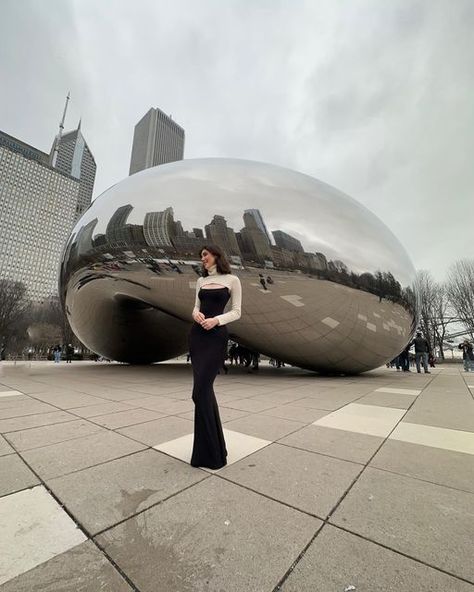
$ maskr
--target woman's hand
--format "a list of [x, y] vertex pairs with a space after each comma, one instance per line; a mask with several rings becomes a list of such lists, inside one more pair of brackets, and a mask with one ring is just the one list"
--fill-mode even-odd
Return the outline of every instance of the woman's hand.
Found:
[[201, 322], [201, 325], [204, 329], [209, 330], [219, 324], [217, 319], [213, 317], [205, 319]]
[[193, 313], [193, 318], [197, 323], [202, 324], [202, 323], [205, 319], [205, 317], [203, 313], [199, 311], [194, 314]]

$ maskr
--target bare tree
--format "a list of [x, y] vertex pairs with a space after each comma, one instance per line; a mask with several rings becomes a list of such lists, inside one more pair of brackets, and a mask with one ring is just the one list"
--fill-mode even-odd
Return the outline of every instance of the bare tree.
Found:
[[450, 311], [446, 287], [442, 284], [436, 282], [429, 271], [423, 270], [418, 270], [415, 283], [415, 287], [419, 302], [419, 317], [418, 322], [419, 326], [429, 343], [430, 349], [438, 348], [441, 356], [444, 360], [444, 342], [448, 325], [458, 320]]
[[473, 339], [474, 335], [474, 259], [469, 260], [462, 260], [457, 262], [452, 265], [448, 272], [447, 294], [452, 305], [460, 320]]
[[26, 319], [30, 309], [31, 303], [26, 294], [26, 286], [21, 282], [2, 279], [0, 282], [0, 342], [11, 348], [12, 344], [15, 344], [15, 348], [20, 347], [21, 343], [27, 339], [26, 332]]

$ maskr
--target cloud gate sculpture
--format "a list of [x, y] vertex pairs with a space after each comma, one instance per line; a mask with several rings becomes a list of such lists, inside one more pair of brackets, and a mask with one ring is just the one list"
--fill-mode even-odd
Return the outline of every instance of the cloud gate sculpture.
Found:
[[90, 349], [112, 359], [133, 364], [163, 361], [187, 352], [196, 280], [201, 271], [199, 248], [208, 242], [223, 247], [242, 285], [242, 318], [228, 325], [230, 338], [263, 354], [300, 367], [323, 372], [357, 373], [372, 369], [395, 357], [411, 338], [415, 325], [414, 267], [401, 244], [374, 214], [340, 191], [309, 176], [277, 166], [245, 160], [210, 158], [185, 160], [144, 170], [114, 185], [97, 198], [75, 226], [63, 253], [59, 284], [61, 300], [74, 333]]

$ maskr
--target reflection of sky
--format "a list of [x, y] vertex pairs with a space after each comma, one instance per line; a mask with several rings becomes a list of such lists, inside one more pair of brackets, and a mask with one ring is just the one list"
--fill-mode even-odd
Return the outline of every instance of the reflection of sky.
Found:
[[244, 209], [259, 208], [269, 231], [281, 230], [300, 240], [306, 252], [323, 252], [329, 259], [340, 259], [354, 272], [390, 271], [404, 285], [411, 283], [414, 270], [406, 252], [392, 233], [370, 212], [347, 195], [311, 177], [283, 168], [250, 161], [223, 159], [194, 159], [148, 169], [125, 179], [99, 196], [84, 215], [75, 230], [84, 225], [97, 216], [99, 220], [93, 235], [105, 233], [108, 221], [117, 208], [130, 203], [134, 207], [126, 223], [143, 224], [146, 213], [163, 210], [171, 206], [174, 212], [174, 220], [182, 223], [184, 230], [192, 231], [193, 226], [204, 229], [215, 214], [225, 216], [228, 225], [237, 233], [244, 226], [243, 219]]

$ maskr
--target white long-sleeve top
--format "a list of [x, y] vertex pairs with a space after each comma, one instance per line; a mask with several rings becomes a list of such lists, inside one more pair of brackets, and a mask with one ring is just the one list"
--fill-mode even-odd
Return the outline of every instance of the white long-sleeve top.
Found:
[[[214, 318], [218, 319], [219, 325], [223, 325], [233, 321], [238, 320], [241, 316], [241, 306], [242, 292], [240, 279], [236, 275], [230, 274], [221, 274], [216, 272], [215, 265], [208, 270], [209, 275], [205, 277], [198, 277], [196, 284], [195, 302], [193, 310], [193, 315], [200, 310], [199, 290], [208, 284], [219, 284], [219, 286], [228, 287], [231, 295], [231, 310], [220, 315], [216, 315]], [[214, 288], [206, 288], [210, 290]]]

